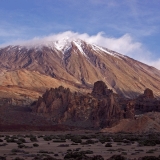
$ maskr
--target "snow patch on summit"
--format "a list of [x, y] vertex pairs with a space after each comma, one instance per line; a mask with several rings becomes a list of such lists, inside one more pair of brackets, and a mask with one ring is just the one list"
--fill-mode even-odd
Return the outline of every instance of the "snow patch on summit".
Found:
[[64, 39], [57, 41], [54, 42], [54, 45], [57, 50], [62, 51], [62, 53], [64, 53], [68, 51], [70, 49], [71, 49], [72, 46], [71, 41], [69, 38], [64, 38]]
[[117, 58], [121, 59], [121, 57], [125, 58], [126, 57], [122, 55], [112, 51], [110, 51], [105, 48], [98, 46], [94, 44], [92, 44], [92, 49], [96, 51], [101, 51], [106, 53]]
[[86, 56], [86, 55], [83, 50], [82, 45], [83, 45], [81, 40], [74, 40], [73, 42], [82, 54]]
[[62, 52], [64, 54], [69, 50], [72, 48], [72, 44], [74, 44], [80, 52], [82, 54], [85, 56], [86, 56], [85, 52], [83, 50], [83, 41], [79, 39], [75, 39], [65, 38], [61, 40], [59, 40], [54, 42], [54, 47], [58, 50]]

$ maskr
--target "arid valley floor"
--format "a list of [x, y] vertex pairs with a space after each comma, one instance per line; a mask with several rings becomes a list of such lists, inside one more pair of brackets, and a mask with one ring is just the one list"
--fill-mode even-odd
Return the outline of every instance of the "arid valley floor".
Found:
[[[126, 134], [122, 133], [114, 134], [109, 134], [100, 132], [90, 131], [76, 131], [70, 132], [72, 131], [54, 132], [45, 132], [41, 131], [35, 132], [0, 132], [0, 159], [13, 160], [38, 160], [45, 159], [43, 160], [69, 159], [67, 160], [79, 159], [90, 160], [89, 156], [93, 160], [104, 160], [102, 159], [108, 160], [112, 156], [112, 160], [117, 159], [144, 159], [145, 156], [153, 156], [158, 157], [160, 152], [160, 145], [159, 134], [146, 134], [142, 135], [136, 134]], [[113, 155], [122, 155], [118, 157], [120, 158], [113, 157]], [[101, 156], [95, 156], [99, 154]], [[148, 159], [153, 159], [151, 157]]]

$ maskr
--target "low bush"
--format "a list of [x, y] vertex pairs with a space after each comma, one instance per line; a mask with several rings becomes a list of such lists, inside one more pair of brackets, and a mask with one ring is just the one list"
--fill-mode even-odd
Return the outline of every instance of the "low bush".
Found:
[[20, 140], [19, 138], [17, 142], [26, 143], [26, 140], [24, 138], [20, 138]]
[[46, 141], [51, 141], [52, 139], [52, 137], [50, 136], [46, 136], [42, 138]]
[[40, 145], [36, 143], [33, 144], [34, 147], [38, 147]]
[[31, 136], [30, 139], [31, 142], [37, 142], [38, 141], [36, 137], [37, 136]]
[[0, 156], [0, 160], [6, 160], [6, 157]]
[[57, 147], [69, 147], [69, 144], [61, 144]]
[[89, 154], [90, 151], [82, 151], [80, 152], [70, 152], [65, 155], [64, 160], [104, 160], [104, 158], [100, 155], [94, 155], [93, 157], [89, 157], [85, 154]]
[[145, 156], [140, 159], [142, 160], [160, 160], [160, 155], [159, 157], [151, 156]]
[[25, 145], [24, 144], [20, 144], [19, 143], [18, 148], [25, 148]]
[[107, 143], [106, 142], [105, 147], [112, 147], [112, 144], [111, 143]]
[[71, 140], [72, 142], [77, 143], [82, 143], [82, 141], [80, 137], [76, 136], [74, 137], [72, 137]]
[[114, 155], [108, 159], [106, 160], [127, 160], [127, 158], [121, 155]]
[[59, 139], [54, 139], [56, 140], [52, 140], [54, 141], [52, 142], [63, 143], [67, 141]]
[[18, 157], [17, 157], [13, 160], [25, 160], [25, 159]]
[[154, 140], [144, 139], [146, 140], [140, 141], [139, 140], [139, 145], [142, 146], [155, 146], [156, 145], [156, 141]]

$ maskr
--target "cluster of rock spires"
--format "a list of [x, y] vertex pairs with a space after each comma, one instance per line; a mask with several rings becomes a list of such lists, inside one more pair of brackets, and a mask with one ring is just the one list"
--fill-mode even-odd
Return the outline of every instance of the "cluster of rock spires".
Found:
[[110, 89], [106, 85], [103, 81], [96, 81], [94, 85], [92, 92], [87, 94], [78, 93], [76, 92], [72, 93], [68, 88], [66, 89], [61, 86], [58, 88], [47, 90], [43, 96], [39, 98], [34, 109], [35, 112], [39, 113], [44, 115], [51, 120], [56, 124], [64, 124], [74, 126], [89, 128], [101, 128], [110, 127], [116, 125], [122, 119], [135, 119], [135, 114], [142, 114], [146, 112], [155, 111], [160, 111], [160, 101], [154, 98], [153, 91], [147, 88], [144, 92], [144, 94], [139, 96], [135, 99], [126, 99], [117, 95]]
[[124, 105], [119, 104], [119, 100], [118, 95], [114, 94], [112, 90], [108, 89], [105, 83], [101, 81], [98, 81], [94, 83], [94, 87], [92, 93], [84, 94], [79, 93], [75, 92], [73, 93], [68, 89], [66, 89], [61, 86], [58, 88], [48, 90], [43, 96], [38, 99], [35, 109], [35, 112], [40, 113], [42, 113], [56, 123], [69, 125], [81, 127], [92, 128], [100, 128], [109, 127], [118, 123], [120, 119], [129, 118], [133, 119], [135, 114], [134, 113], [134, 105], [128, 104], [128, 103]]
[[[109, 127], [112, 127], [116, 125], [123, 119], [128, 119], [133, 120], [135, 119], [144, 113], [153, 111], [160, 112], [160, 100], [157, 100], [154, 96], [153, 91], [147, 88], [143, 94], [134, 99], [127, 99], [114, 93], [111, 89], [108, 89], [107, 85], [102, 81], [96, 81], [94, 85], [92, 92], [88, 93], [72, 92], [69, 88], [65, 88], [61, 86], [57, 88], [52, 88], [44, 93], [42, 97], [39, 97], [38, 101], [37, 101], [31, 105], [23, 105], [19, 103], [13, 99], [4, 98], [0, 100], [0, 104], [1, 108], [0, 109], [5, 108], [9, 106], [14, 109], [17, 105], [19, 108], [23, 108], [27, 107], [31, 111], [26, 113], [24, 110], [24, 115], [28, 114], [28, 118], [32, 116], [37, 118], [46, 120], [49, 125], [63, 125], [67, 126], [80, 127], [90, 129], [97, 129]], [[1, 109], [1, 115], [0, 120], [3, 119], [4, 125], [6, 120], [4, 118], [7, 113], [7, 110], [4, 114]], [[18, 115], [18, 109], [13, 113], [11, 110], [10, 114], [14, 114]], [[41, 126], [43, 123], [36, 122], [36, 126]], [[12, 116], [15, 117], [15, 115]], [[26, 123], [28, 125], [27, 121]]]

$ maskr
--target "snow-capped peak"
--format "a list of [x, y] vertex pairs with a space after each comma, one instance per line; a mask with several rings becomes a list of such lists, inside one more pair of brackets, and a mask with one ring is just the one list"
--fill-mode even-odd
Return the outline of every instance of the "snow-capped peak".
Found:
[[62, 51], [64, 53], [69, 50], [72, 46], [71, 41], [69, 38], [63, 38], [65, 39], [55, 41], [54, 43], [54, 47], [58, 50]]
[[57, 50], [64, 54], [68, 52], [73, 46], [74, 44], [81, 54], [87, 57], [88, 57], [86, 53], [86, 46], [90, 46], [93, 50], [97, 52], [97, 54], [101, 54], [106, 53], [110, 55], [121, 59], [122, 57], [125, 58], [127, 57], [125, 56], [120, 54], [103, 47], [101, 47], [95, 44], [90, 44], [80, 39], [78, 39], [74, 37], [65, 37], [59, 40], [49, 41], [42, 41], [34, 43], [28, 43], [20, 45], [14, 46], [11, 45], [7, 47], [7, 49], [8, 51], [12, 49], [20, 50], [18, 51], [20, 52], [24, 46], [27, 50], [32, 48], [33, 49], [37, 50], [35, 51], [41, 50], [44, 46], [47, 47], [48, 47], [54, 50]]
[[83, 41], [79, 39], [78, 39], [73, 38], [75, 39], [71, 38], [66, 37], [68, 38], [62, 38], [64, 39], [60, 40], [54, 42], [54, 46], [55, 48], [63, 53], [67, 52], [68, 50], [72, 48], [72, 43], [76, 46], [81, 53], [85, 55], [84, 51], [83, 50], [84, 45], [83, 47]]

